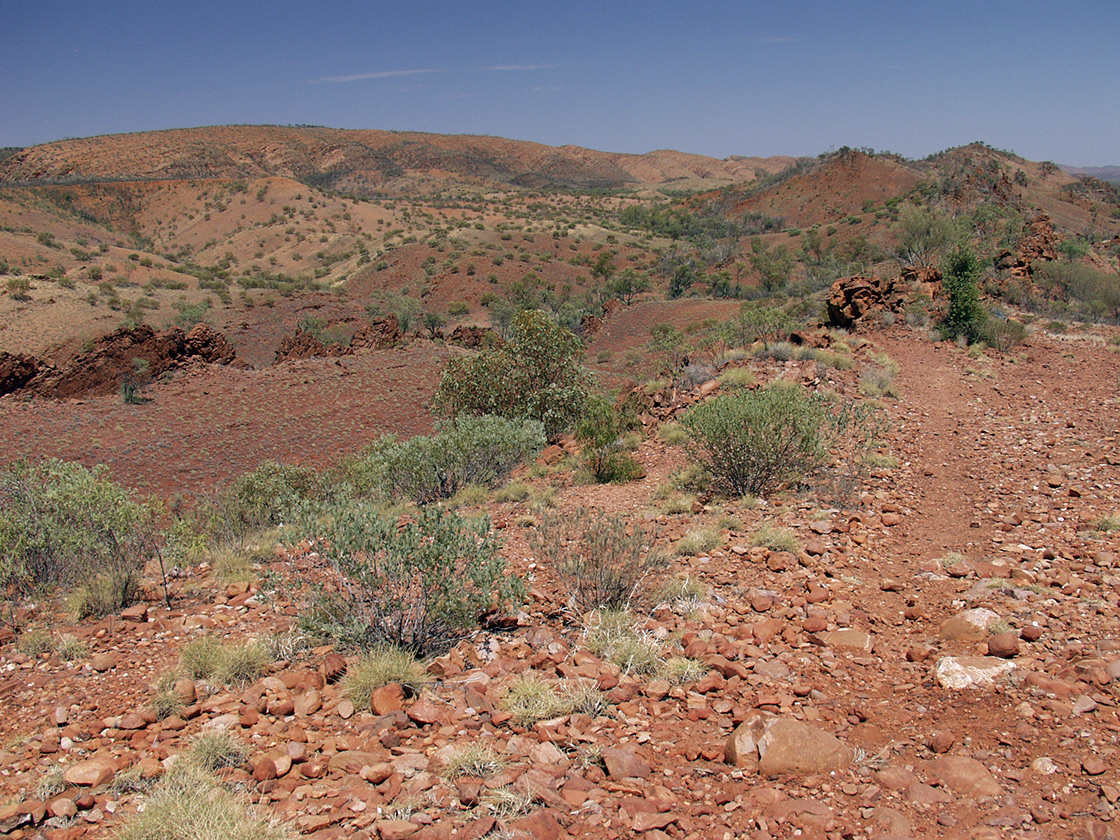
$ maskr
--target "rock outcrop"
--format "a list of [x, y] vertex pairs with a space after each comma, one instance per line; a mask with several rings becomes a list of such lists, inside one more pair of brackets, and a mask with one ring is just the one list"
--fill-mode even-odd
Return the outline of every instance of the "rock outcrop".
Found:
[[1052, 261], [1057, 259], [1056, 245], [1058, 241], [1051, 219], [1043, 212], [1024, 225], [1024, 231], [1017, 252], [1006, 250], [995, 257], [996, 269], [1009, 271], [1012, 277], [1020, 279], [1029, 279], [1033, 274], [1033, 263], [1041, 261]]
[[366, 349], [383, 349], [392, 346], [401, 340], [402, 336], [396, 316], [391, 314], [361, 327], [355, 332], [349, 344], [325, 344], [314, 335], [298, 327], [295, 333], [284, 340], [276, 351], [273, 364], [278, 364], [288, 361], [318, 357], [337, 357], [353, 355], [356, 351]]
[[26, 391], [43, 397], [63, 399], [82, 396], [113, 393], [127, 380], [150, 379], [197, 362], [232, 366], [238, 363], [235, 349], [224, 336], [206, 324], [198, 324], [188, 332], [177, 326], [159, 334], [149, 325], [121, 328], [95, 341], [91, 347], [57, 367], [33, 357], [0, 353], [0, 395]]

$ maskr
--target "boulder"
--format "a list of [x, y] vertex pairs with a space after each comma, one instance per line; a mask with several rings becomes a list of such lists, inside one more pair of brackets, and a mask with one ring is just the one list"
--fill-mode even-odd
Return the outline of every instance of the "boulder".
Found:
[[777, 776], [795, 773], [818, 774], [842, 770], [850, 765], [855, 756], [855, 752], [833, 735], [803, 722], [777, 716], [767, 712], [755, 711], [734, 730], [725, 745], [725, 760], [738, 767], [758, 770], [762, 775]]

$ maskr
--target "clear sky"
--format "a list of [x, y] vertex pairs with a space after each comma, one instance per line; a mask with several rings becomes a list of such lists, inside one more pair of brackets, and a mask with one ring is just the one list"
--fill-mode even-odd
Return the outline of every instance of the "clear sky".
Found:
[[737, 2], [416, 0], [412, 2], [194, 0], [0, 0], [0, 146], [24, 146], [70, 137], [216, 124], [300, 124], [493, 135], [627, 153], [669, 148], [709, 155], [814, 155], [838, 146], [871, 147], [917, 157], [977, 140], [1035, 159], [1078, 165], [1120, 165], [1120, 4], [1117, 0], [921, 2], [741, 0]]

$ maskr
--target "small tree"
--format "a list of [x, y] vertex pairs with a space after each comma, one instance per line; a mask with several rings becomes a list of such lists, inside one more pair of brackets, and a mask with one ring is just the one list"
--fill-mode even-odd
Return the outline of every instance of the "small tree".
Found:
[[104, 466], [90, 470], [76, 463], [50, 459], [35, 463], [15, 462], [0, 472], [0, 584], [26, 590], [43, 585], [92, 583], [99, 578], [112, 582], [113, 588], [125, 593], [135, 586], [135, 576], [159, 549], [159, 505], [136, 503], [123, 488], [111, 481]]
[[900, 212], [898, 221], [894, 228], [896, 239], [894, 254], [897, 260], [904, 265], [929, 265], [958, 235], [957, 227], [954, 221], [944, 212], [930, 208], [908, 206]]
[[954, 339], [963, 336], [970, 344], [983, 336], [987, 316], [981, 303], [977, 284], [981, 271], [979, 262], [973, 250], [966, 246], [959, 246], [946, 258], [942, 276], [942, 285], [949, 297], [949, 308], [940, 329], [944, 336]]
[[650, 286], [649, 276], [640, 274], [631, 268], [626, 268], [607, 282], [606, 291], [609, 296], [621, 300], [627, 305], [631, 304], [636, 296], [649, 290]]
[[501, 347], [485, 350], [473, 357], [452, 359], [445, 370], [433, 402], [434, 411], [450, 417], [488, 414], [514, 419], [533, 419], [541, 422], [549, 439], [554, 439], [573, 424], [582, 413], [590, 391], [591, 374], [582, 363], [583, 345], [575, 334], [557, 324], [543, 311], [531, 310], [518, 313], [511, 319], [509, 341]]

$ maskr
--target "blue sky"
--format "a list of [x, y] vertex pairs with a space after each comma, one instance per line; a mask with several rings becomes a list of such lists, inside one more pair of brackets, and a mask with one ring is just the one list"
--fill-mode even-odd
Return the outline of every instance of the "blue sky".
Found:
[[0, 146], [29, 145], [69, 137], [227, 123], [301, 124], [492, 135], [627, 153], [669, 148], [709, 155], [812, 155], [843, 145], [890, 150], [915, 158], [978, 139], [1029, 158], [1078, 165], [1120, 165], [1120, 59], [1117, 2], [907, 2], [781, 2], [489, 2], [302, 2], [50, 0], [0, 0]]

